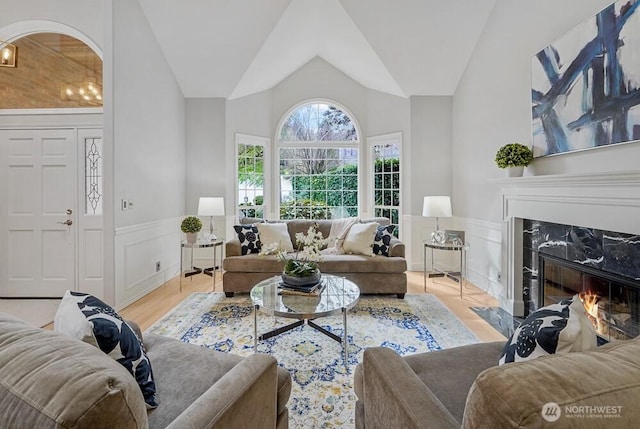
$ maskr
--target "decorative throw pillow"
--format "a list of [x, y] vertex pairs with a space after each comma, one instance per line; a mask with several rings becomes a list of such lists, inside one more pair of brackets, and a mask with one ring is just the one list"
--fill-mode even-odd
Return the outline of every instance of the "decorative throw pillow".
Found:
[[345, 253], [352, 254], [359, 254], [367, 256], [374, 256], [373, 251], [373, 243], [377, 230], [378, 224], [374, 222], [370, 223], [357, 223], [351, 226], [345, 238], [343, 245]]
[[385, 226], [378, 226], [373, 245], [373, 254], [380, 255], [388, 257], [391, 239], [394, 237], [393, 234], [396, 228], [396, 225], [389, 225]]
[[54, 330], [94, 345], [125, 367], [135, 378], [142, 392], [147, 408], [154, 408], [158, 406], [155, 398], [156, 388], [151, 365], [141, 340], [134, 331], [118, 314], [114, 309], [97, 298], [88, 294], [67, 291], [63, 297], [54, 319]]
[[246, 255], [252, 253], [259, 253], [261, 248], [261, 242], [258, 230], [255, 225], [235, 225], [234, 228], [238, 236], [240, 242], [241, 248], [241, 254]]
[[572, 298], [550, 305], [541, 308], [528, 316], [524, 321], [514, 332], [504, 348], [503, 354], [499, 361], [500, 365], [510, 362], [517, 362], [529, 360], [542, 356], [557, 353], [564, 353], [590, 350], [597, 347], [597, 337], [593, 326], [586, 315], [584, 307], [577, 294]]
[[274, 243], [278, 243], [278, 248], [286, 252], [293, 252], [294, 248], [289, 234], [287, 224], [285, 223], [260, 223], [256, 225], [259, 234], [261, 246], [268, 246]]

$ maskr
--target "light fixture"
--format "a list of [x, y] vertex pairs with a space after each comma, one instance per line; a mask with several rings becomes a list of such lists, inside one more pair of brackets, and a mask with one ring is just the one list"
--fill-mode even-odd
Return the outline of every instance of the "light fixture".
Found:
[[422, 215], [425, 217], [436, 217], [436, 229], [431, 235], [431, 241], [438, 244], [444, 244], [445, 240], [445, 233], [439, 229], [438, 219], [441, 217], [452, 217], [451, 201], [449, 196], [424, 196], [423, 211]]
[[0, 66], [7, 67], [16, 67], [17, 49], [16, 45], [0, 40]]
[[214, 227], [213, 216], [222, 216], [225, 214], [224, 207], [224, 197], [200, 197], [198, 207], [198, 216], [210, 216], [210, 223], [209, 240], [216, 240], [216, 237], [213, 231]]
[[90, 77], [85, 77], [83, 81], [68, 82], [61, 84], [61, 99], [67, 101], [81, 101], [88, 102], [95, 105], [102, 101], [102, 87], [95, 77], [89, 76]]

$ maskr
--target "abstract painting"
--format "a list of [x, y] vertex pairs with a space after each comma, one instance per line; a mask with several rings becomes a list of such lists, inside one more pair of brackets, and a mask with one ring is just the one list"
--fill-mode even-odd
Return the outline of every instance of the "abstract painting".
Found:
[[640, 140], [640, 14], [637, 10], [640, 0], [619, 0], [603, 10], [536, 54], [532, 59], [532, 120], [534, 157], [543, 156]]

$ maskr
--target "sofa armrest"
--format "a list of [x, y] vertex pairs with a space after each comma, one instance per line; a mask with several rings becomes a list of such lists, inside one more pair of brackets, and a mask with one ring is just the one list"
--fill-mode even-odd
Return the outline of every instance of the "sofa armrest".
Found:
[[392, 257], [405, 257], [405, 244], [397, 238], [393, 237], [390, 242], [389, 256]]
[[441, 428], [455, 427], [459, 428], [459, 424], [429, 388], [417, 376], [401, 356], [390, 349], [382, 347], [367, 348], [363, 355], [362, 369], [364, 398], [359, 398], [364, 407], [364, 425], [367, 429], [384, 428], [401, 428], [416, 429], [428, 427]]
[[225, 257], [236, 256], [241, 256], [241, 247], [239, 239], [236, 236], [232, 238], [225, 242]]
[[247, 357], [240, 362], [221, 378], [176, 418], [167, 428], [172, 429], [230, 428], [275, 428], [277, 416], [277, 370], [276, 359], [270, 356], [261, 354], [255, 354]]

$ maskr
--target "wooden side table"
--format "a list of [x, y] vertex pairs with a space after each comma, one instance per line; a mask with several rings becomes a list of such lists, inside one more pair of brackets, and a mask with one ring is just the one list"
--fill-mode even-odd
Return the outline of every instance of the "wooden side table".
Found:
[[[224, 239], [217, 238], [213, 240], [203, 239], [205, 240], [199, 240], [194, 243], [189, 243], [185, 240], [181, 242], [180, 280], [180, 290], [182, 293], [182, 284], [183, 278], [187, 278], [199, 274], [204, 274], [213, 278], [213, 286], [212, 290], [215, 291], [216, 277], [216, 272], [218, 269], [222, 270], [223, 256], [223, 249]], [[193, 257], [194, 249], [199, 248], [213, 248], [213, 266], [208, 268], [200, 268], [193, 265]], [[183, 262], [184, 260], [184, 249], [190, 249], [190, 262], [189, 267], [185, 270]], [[217, 264], [218, 258], [218, 252], [220, 261], [219, 265]]]
[[[469, 244], [459, 244], [447, 243], [441, 244], [433, 242], [430, 240], [423, 240], [424, 272], [423, 271], [424, 282], [424, 291], [427, 292], [426, 281], [428, 275], [429, 278], [436, 277], [447, 277], [459, 283], [460, 285], [460, 296], [462, 299], [462, 290], [466, 275], [467, 264], [466, 257], [466, 253], [469, 248]], [[450, 272], [439, 270], [434, 267], [434, 250], [441, 250], [459, 252], [460, 256], [460, 272]], [[429, 248], [431, 256], [431, 269], [427, 275], [427, 251]]]

